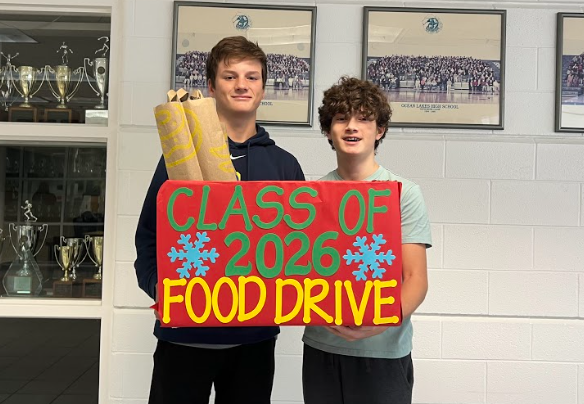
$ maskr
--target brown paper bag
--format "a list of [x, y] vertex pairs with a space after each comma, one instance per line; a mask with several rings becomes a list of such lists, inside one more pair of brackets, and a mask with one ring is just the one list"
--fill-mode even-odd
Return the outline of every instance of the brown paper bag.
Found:
[[168, 102], [155, 107], [154, 110], [161, 144], [169, 179], [174, 180], [203, 180], [203, 176], [199, 163], [196, 149], [193, 143], [190, 129], [186, 119], [185, 112], [181, 99], [186, 93], [182, 88], [179, 92], [169, 91], [167, 95]]
[[236, 173], [230, 158], [228, 139], [225, 127], [219, 120], [217, 113], [214, 99], [210, 98], [204, 98], [199, 90], [184, 99], [183, 104], [184, 110], [192, 138], [193, 145], [198, 157], [199, 164], [204, 180], [209, 181], [233, 181], [237, 180]]

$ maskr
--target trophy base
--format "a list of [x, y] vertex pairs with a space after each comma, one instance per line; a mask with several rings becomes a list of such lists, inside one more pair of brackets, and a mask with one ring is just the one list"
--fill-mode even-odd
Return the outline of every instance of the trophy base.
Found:
[[104, 126], [108, 124], [108, 109], [98, 109], [95, 107], [97, 109], [89, 109], [85, 111], [85, 123], [88, 124], [104, 125]]
[[62, 107], [58, 106], [57, 108], [45, 109], [45, 115], [44, 120], [45, 122], [60, 123], [71, 123], [72, 119], [72, 109], [66, 109], [66, 107]]
[[79, 289], [73, 281], [54, 281], [53, 284], [53, 297], [79, 297]]
[[7, 296], [33, 296], [36, 294], [32, 292], [33, 287], [33, 280], [32, 276], [21, 276], [7, 275], [4, 279], [4, 284], [6, 291]]
[[102, 281], [94, 279], [83, 279], [82, 298], [95, 298], [100, 299], [102, 296]]
[[33, 107], [30, 104], [26, 107], [22, 106], [25, 105], [23, 104], [18, 107], [9, 107], [8, 112], [9, 110], [9, 115], [8, 120], [11, 122], [37, 122], [37, 108]]

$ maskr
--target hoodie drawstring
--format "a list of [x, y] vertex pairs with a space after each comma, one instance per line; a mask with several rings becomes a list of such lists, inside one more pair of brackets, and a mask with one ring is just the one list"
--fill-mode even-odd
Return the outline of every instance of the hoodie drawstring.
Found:
[[247, 175], [246, 177], [249, 181], [250, 177], [250, 159], [251, 161], [250, 154], [250, 150], [251, 150], [250, 146], [250, 142], [248, 142], [247, 145], [247, 168]]

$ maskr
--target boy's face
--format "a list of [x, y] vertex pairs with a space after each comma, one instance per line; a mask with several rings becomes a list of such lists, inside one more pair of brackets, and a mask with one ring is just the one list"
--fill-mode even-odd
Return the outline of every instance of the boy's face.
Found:
[[249, 114], [255, 116], [256, 111], [259, 106], [264, 95], [262, 76], [262, 67], [260, 61], [248, 59], [233, 61], [227, 66], [224, 61], [218, 64], [214, 86], [210, 79], [208, 85], [210, 94], [216, 99], [217, 111], [220, 116], [225, 116], [245, 114]]
[[342, 154], [358, 156], [374, 156], [375, 148], [375, 141], [381, 139], [385, 128], [378, 128], [375, 118], [367, 115], [361, 112], [353, 112], [355, 113], [345, 115], [340, 113], [335, 115], [332, 120], [330, 131], [326, 136], [331, 140], [336, 151]]

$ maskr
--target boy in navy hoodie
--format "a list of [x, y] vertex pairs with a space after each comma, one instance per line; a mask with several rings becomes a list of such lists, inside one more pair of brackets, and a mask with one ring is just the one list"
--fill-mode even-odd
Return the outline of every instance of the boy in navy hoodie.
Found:
[[[275, 339], [279, 331], [279, 327], [162, 328], [158, 319], [155, 324], [154, 335], [159, 339], [155, 353], [149, 404], [191, 404], [208, 403], [212, 385], [216, 393], [215, 404], [258, 404], [269, 403], [273, 384]], [[232, 162], [244, 181], [273, 180], [304, 180], [302, 169], [294, 156], [275, 145], [264, 128], [256, 124], [256, 112], [263, 98], [267, 75], [267, 57], [260, 47], [241, 36], [224, 38], [210, 52], [206, 66], [209, 92], [215, 99], [219, 119], [226, 125]], [[153, 300], [157, 301], [156, 226], [156, 199], [158, 190], [168, 178], [163, 158], [161, 158], [156, 169], [142, 208], [135, 239], [137, 254], [135, 267], [139, 285]]]

